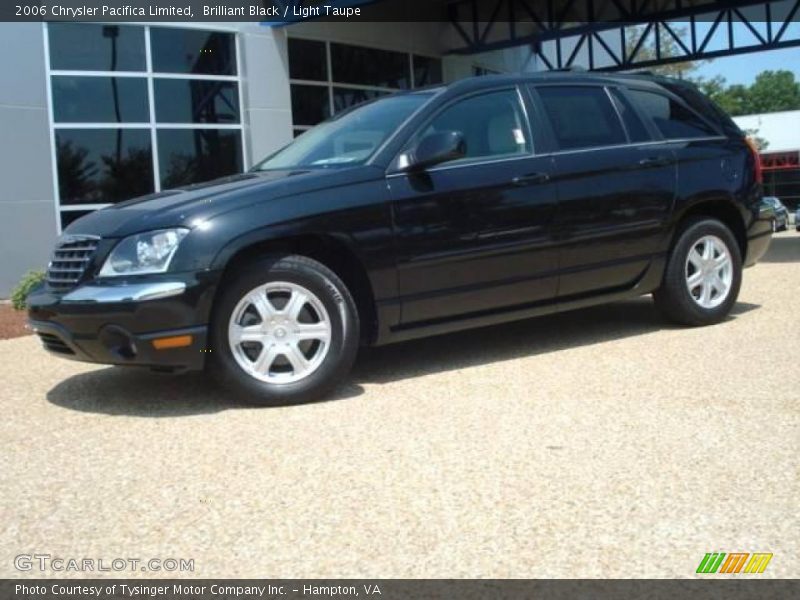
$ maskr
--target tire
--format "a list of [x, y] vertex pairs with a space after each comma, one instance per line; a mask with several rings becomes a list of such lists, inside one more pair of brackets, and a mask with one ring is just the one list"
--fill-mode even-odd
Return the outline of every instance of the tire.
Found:
[[232, 391], [245, 402], [262, 405], [297, 404], [317, 400], [333, 390], [347, 375], [355, 359], [359, 344], [359, 318], [355, 303], [348, 289], [335, 273], [319, 262], [300, 255], [267, 256], [237, 269], [226, 280], [214, 307], [210, 331], [211, 355], [209, 365], [210, 373], [223, 388]]
[[[689, 326], [702, 326], [718, 323], [727, 317], [736, 302], [741, 285], [742, 271], [742, 259], [738, 244], [730, 229], [718, 220], [710, 218], [689, 220], [680, 231], [669, 258], [661, 286], [653, 295], [657, 307], [667, 319], [678, 324]], [[719, 267], [723, 262], [723, 250], [727, 253], [728, 267]], [[708, 259], [706, 253], [710, 244], [712, 258]], [[697, 251], [690, 259], [690, 252]]]

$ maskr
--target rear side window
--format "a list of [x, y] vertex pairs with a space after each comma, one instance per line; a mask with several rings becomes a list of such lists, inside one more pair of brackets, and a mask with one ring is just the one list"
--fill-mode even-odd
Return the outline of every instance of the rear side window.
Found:
[[639, 90], [631, 89], [630, 94], [645, 115], [651, 118], [657, 128], [666, 139], [676, 139], [706, 137], [720, 135], [713, 128], [694, 112], [677, 101], [662, 94]]
[[651, 137], [642, 121], [628, 100], [617, 89], [609, 89], [626, 129], [631, 142], [642, 142], [649, 141]]
[[469, 97], [455, 103], [436, 116], [418, 139], [435, 132], [456, 131], [462, 134], [466, 143], [466, 158], [470, 159], [509, 156], [531, 153], [531, 147], [527, 137], [527, 128], [525, 118], [517, 91], [513, 88]]
[[604, 88], [585, 86], [544, 86], [535, 88], [542, 101], [560, 149], [565, 150], [578, 149], [627, 143], [624, 130], [609, 97]]

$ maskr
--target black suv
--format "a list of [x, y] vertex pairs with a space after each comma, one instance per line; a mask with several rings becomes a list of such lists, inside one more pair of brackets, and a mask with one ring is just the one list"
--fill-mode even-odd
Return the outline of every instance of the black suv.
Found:
[[653, 293], [657, 305], [672, 321], [693, 326], [720, 322], [736, 302], [744, 266], [752, 265], [768, 250], [773, 210], [763, 203], [759, 160], [736, 124], [690, 84], [649, 75], [551, 74], [472, 78], [447, 86], [392, 95], [351, 109], [310, 130], [245, 174], [135, 199], [85, 216], [71, 225], [60, 238], [49, 266], [46, 285], [29, 298], [29, 321], [50, 352], [78, 360], [172, 370], [209, 368], [223, 383], [262, 403], [304, 401], [327, 392], [347, 375], [360, 344], [377, 345], [544, 314]]

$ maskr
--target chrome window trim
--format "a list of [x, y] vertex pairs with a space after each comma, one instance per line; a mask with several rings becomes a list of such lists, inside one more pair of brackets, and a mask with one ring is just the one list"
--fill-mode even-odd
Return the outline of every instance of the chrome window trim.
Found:
[[[653, 140], [646, 142], [620, 144], [604, 146], [598, 146], [578, 149], [562, 150], [530, 155], [501, 157], [493, 160], [485, 160], [438, 166], [424, 171], [428, 173], [432, 173], [447, 170], [485, 165], [516, 160], [523, 160], [533, 158], [552, 157], [556, 156], [624, 148], [634, 148], [646, 146], [676, 144], [701, 141], [720, 141], [729, 139], [725, 136], [710, 136], [701, 138], [685, 138], [665, 140]], [[397, 171], [387, 174], [387, 179], [407, 175], [406, 171]]]

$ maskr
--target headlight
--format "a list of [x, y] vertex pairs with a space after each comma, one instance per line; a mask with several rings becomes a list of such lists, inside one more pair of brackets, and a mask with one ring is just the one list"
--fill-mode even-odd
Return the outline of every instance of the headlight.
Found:
[[102, 277], [158, 273], [165, 272], [168, 268], [172, 258], [182, 239], [189, 233], [189, 229], [177, 228], [175, 229], [161, 230], [143, 233], [127, 237], [117, 244], [106, 260], [98, 275]]

